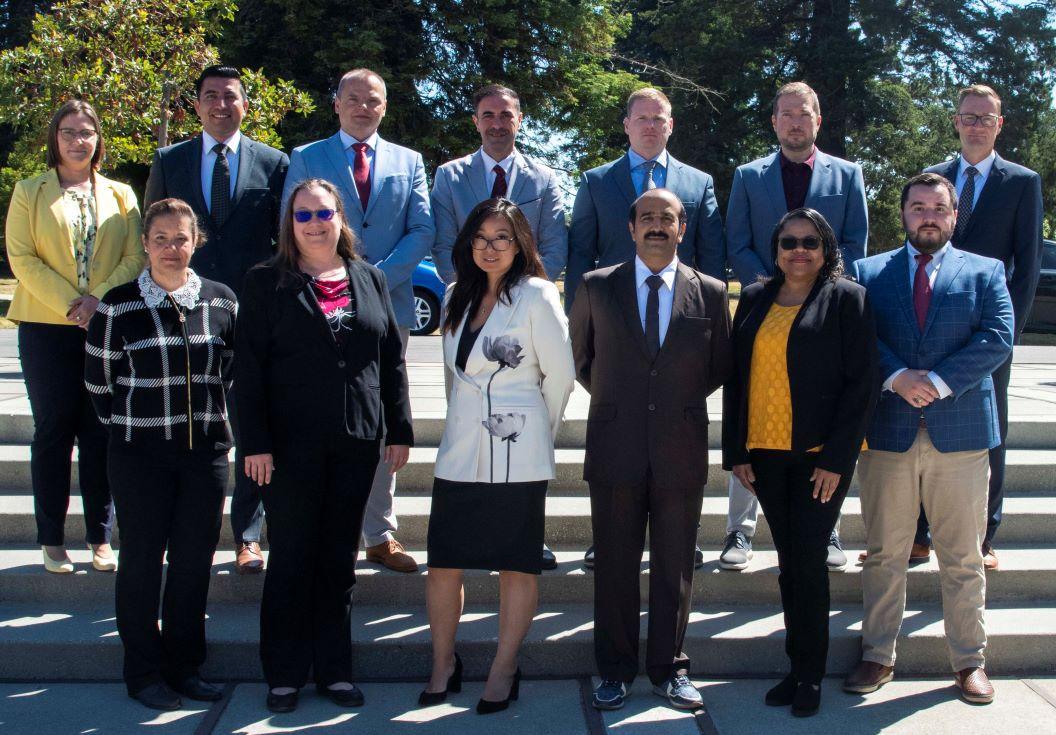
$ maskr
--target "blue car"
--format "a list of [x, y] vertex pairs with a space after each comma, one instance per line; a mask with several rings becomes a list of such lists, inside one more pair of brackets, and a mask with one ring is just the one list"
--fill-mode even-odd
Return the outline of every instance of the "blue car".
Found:
[[418, 264], [412, 277], [415, 313], [414, 323], [410, 330], [410, 335], [419, 336], [431, 334], [436, 331], [440, 323], [441, 306], [445, 292], [446, 286], [438, 274], [435, 265], [429, 256]]

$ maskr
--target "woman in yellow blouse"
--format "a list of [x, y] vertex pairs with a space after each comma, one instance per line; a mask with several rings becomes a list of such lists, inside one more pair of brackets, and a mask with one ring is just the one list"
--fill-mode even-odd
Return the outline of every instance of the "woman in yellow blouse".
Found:
[[132, 189], [97, 174], [105, 150], [98, 115], [88, 103], [74, 99], [62, 105], [53, 116], [48, 131], [46, 173], [16, 183], [6, 222], [7, 255], [18, 283], [8, 317], [19, 323], [19, 351], [35, 426], [31, 449], [31, 469], [38, 538], [47, 572], [70, 573], [74, 567], [65, 550], [64, 527], [70, 492], [71, 452], [76, 437], [87, 543], [92, 550], [92, 565], [100, 571], [114, 571], [117, 563], [110, 546], [113, 511], [106, 470], [107, 435], [94, 413], [84, 383], [84, 351], [86, 328], [102, 296], [113, 287], [133, 280], [141, 271], [144, 259], [140, 238], [140, 211]]
[[792, 705], [793, 715], [810, 716], [818, 710], [828, 648], [829, 585], [826, 561], [828, 541], [846, 494], [879, 389], [877, 343], [872, 313], [863, 287], [843, 277], [842, 259], [835, 234], [822, 215], [811, 209], [796, 209], [785, 215], [776, 227], [771, 241], [776, 275], [743, 289], [733, 323], [735, 369], [723, 392], [723, 465], [758, 497], [777, 548], [780, 572], [779, 583], [786, 624], [786, 652], [790, 659], [790, 675], [765, 695], [768, 706]]

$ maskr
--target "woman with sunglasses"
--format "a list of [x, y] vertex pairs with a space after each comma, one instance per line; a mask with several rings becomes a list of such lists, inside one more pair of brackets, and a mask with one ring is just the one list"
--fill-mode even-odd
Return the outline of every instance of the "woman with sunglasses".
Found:
[[356, 255], [357, 240], [348, 226], [338, 190], [324, 179], [307, 179], [293, 190], [283, 216], [276, 256], [247, 273], [237, 323], [236, 394], [245, 462], [239, 470], [260, 485], [268, 521], [270, 553], [262, 600], [260, 652], [268, 688], [267, 705], [272, 712], [292, 712], [312, 670], [317, 691], [341, 707], [363, 705], [363, 693], [352, 683], [350, 614], [358, 541], [382, 441], [393, 473], [406, 464], [413, 439], [407, 379], [400, 335], [383, 273]]
[[877, 343], [872, 313], [864, 288], [843, 277], [842, 259], [835, 234], [822, 215], [810, 208], [799, 208], [784, 215], [773, 232], [771, 249], [775, 265], [775, 276], [747, 286], [742, 292], [733, 323], [734, 371], [723, 392], [723, 466], [759, 498], [778, 553], [779, 583], [786, 627], [786, 652], [790, 660], [790, 673], [765, 696], [767, 706], [791, 705], [794, 716], [812, 716], [819, 708], [828, 647], [829, 586], [826, 562], [828, 541], [846, 495], [879, 389]]

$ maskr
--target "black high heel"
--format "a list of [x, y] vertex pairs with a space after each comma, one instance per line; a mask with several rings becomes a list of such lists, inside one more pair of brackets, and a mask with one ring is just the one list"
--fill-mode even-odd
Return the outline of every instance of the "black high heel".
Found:
[[455, 660], [455, 665], [454, 670], [448, 679], [445, 689], [439, 692], [421, 691], [418, 702], [419, 707], [424, 707], [436, 705], [445, 701], [448, 693], [461, 693], [462, 683], [463, 666], [460, 657], [457, 652], [454, 654]]
[[515, 673], [510, 691], [506, 699], [498, 701], [485, 700], [482, 697], [478, 702], [476, 709], [477, 714], [490, 714], [505, 710], [509, 707], [510, 701], [518, 700], [519, 696], [519, 686], [521, 678], [521, 670], [518, 668]]

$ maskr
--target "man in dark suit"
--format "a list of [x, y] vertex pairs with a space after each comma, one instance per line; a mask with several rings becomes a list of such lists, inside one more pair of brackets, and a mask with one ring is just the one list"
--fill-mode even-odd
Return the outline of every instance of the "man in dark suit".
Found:
[[[1036, 172], [1005, 160], [995, 152], [994, 145], [1003, 125], [1001, 99], [993, 89], [984, 85], [974, 85], [960, 90], [958, 108], [952, 120], [961, 140], [961, 153], [952, 160], [926, 169], [929, 173], [937, 173], [954, 183], [958, 196], [957, 224], [951, 242], [959, 249], [997, 259], [1004, 263], [1014, 312], [1016, 343], [1029, 316], [1039, 278], [1042, 249], [1042, 207], [1041, 180]], [[993, 546], [993, 538], [1001, 522], [1008, 418], [1008, 390], [1012, 361], [1012, 354], [993, 372], [999, 419], [1001, 444], [989, 451], [990, 474], [986, 533], [983, 544], [984, 563], [987, 569], [997, 569], [998, 561]], [[931, 543], [927, 519], [922, 510], [912, 557], [927, 558]]]
[[[279, 204], [289, 162], [285, 153], [240, 134], [240, 126], [249, 104], [238, 71], [232, 67], [214, 66], [204, 69], [197, 81], [194, 106], [204, 128], [200, 136], [159, 150], [155, 153], [144, 196], [144, 208], [163, 198], [175, 197], [186, 201], [198, 215], [207, 243], [195, 252], [190, 265], [200, 276], [223, 283], [239, 294], [247, 270], [272, 255], [280, 214]], [[259, 546], [264, 515], [258, 486], [250, 482], [242, 470], [242, 456], [236, 440], [236, 478], [231, 510], [231, 521], [236, 547], [236, 570], [240, 573], [259, 573], [265, 564]], [[234, 397], [229, 398], [236, 439], [239, 435]]]
[[596, 661], [603, 681], [594, 694], [593, 705], [600, 709], [619, 709], [638, 670], [640, 565], [647, 526], [650, 540], [649, 613], [646, 669], [656, 693], [678, 708], [701, 707], [701, 697], [688, 679], [689, 660], [682, 649], [690, 609], [695, 541], [708, 467], [708, 426], [706, 398], [727, 379], [731, 363], [729, 311], [726, 284], [683, 265], [675, 254], [687, 228], [687, 214], [678, 196], [664, 188], [647, 191], [631, 205], [629, 229], [638, 254], [626, 263], [586, 274], [573, 310], [570, 325], [578, 380], [590, 393], [584, 476], [590, 487], [593, 532], [596, 546], [594, 625]]

